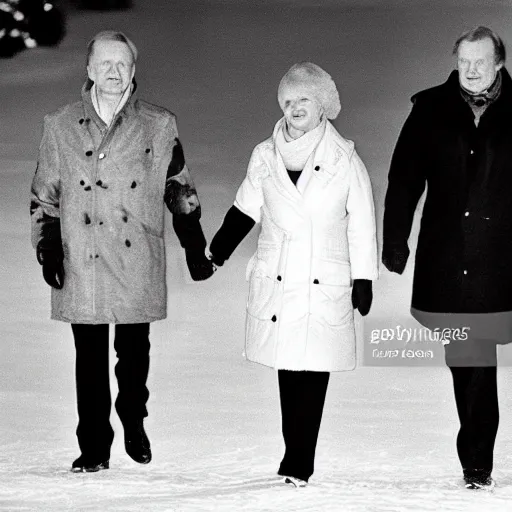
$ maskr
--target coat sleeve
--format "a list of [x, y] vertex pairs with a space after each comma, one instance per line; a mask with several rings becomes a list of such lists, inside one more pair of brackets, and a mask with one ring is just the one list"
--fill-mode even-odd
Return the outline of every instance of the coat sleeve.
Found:
[[253, 219], [242, 212], [235, 206], [233, 205], [228, 211], [221, 226], [213, 238], [209, 248], [212, 255], [212, 261], [217, 265], [222, 266], [225, 261], [229, 258], [238, 246], [251, 230], [255, 223]]
[[421, 106], [416, 102], [401, 131], [392, 157], [384, 206], [383, 235], [383, 253], [389, 256], [398, 251], [408, 257], [409, 252], [408, 245], [408, 240], [411, 230], [416, 207], [425, 189], [426, 181], [424, 134], [422, 128], [424, 122], [421, 115]]
[[185, 161], [183, 148], [179, 139], [175, 116], [171, 116], [169, 130], [169, 143], [171, 147], [169, 152], [172, 156], [168, 165], [164, 196], [164, 202], [173, 216], [173, 227], [182, 247], [188, 250], [196, 250], [202, 252], [206, 247], [206, 240], [200, 223], [201, 213], [201, 207], [195, 185]]
[[361, 279], [374, 280], [378, 279], [377, 245], [375, 213], [371, 182], [364, 164], [354, 149], [350, 161], [350, 170], [351, 174], [346, 207], [349, 215], [348, 227], [347, 231], [352, 279]]
[[39, 243], [44, 239], [45, 233], [52, 232], [51, 228], [60, 222], [60, 185], [59, 152], [55, 132], [50, 116], [45, 116], [43, 134], [41, 141], [35, 174], [32, 181], [30, 209], [31, 221], [31, 239], [32, 245], [36, 250]]
[[257, 146], [253, 151], [249, 163], [246, 177], [240, 186], [237, 192], [234, 204], [236, 208], [249, 217], [253, 219], [255, 223], [261, 222], [261, 210], [264, 201], [262, 189], [262, 181], [267, 172], [267, 168], [260, 154], [259, 148]]

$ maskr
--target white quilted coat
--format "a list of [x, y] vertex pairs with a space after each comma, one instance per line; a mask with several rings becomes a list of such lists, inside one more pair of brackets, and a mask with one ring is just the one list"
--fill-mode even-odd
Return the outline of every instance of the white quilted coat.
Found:
[[257, 250], [247, 266], [247, 278], [250, 283], [247, 307], [245, 356], [248, 360], [278, 369], [321, 371], [342, 371], [355, 369], [356, 363], [356, 349], [353, 306], [351, 300], [351, 280], [359, 278], [373, 280], [378, 279], [376, 228], [371, 184], [365, 167], [354, 148], [354, 143], [341, 137], [331, 123], [327, 122], [325, 132], [316, 150], [309, 159], [295, 187], [291, 181], [275, 144], [276, 135], [285, 119], [281, 119], [275, 126], [272, 137], [257, 145], [252, 154], [246, 176], [237, 193], [235, 206], [262, 225]]

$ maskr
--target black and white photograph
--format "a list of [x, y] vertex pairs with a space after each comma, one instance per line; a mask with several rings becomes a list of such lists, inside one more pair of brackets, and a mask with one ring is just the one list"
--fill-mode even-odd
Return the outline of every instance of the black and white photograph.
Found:
[[0, 511], [93, 512], [299, 511], [304, 512], [506, 512], [512, 509], [512, 82], [507, 60], [512, 49], [512, 3], [508, 0], [2, 0], [0, 14]]

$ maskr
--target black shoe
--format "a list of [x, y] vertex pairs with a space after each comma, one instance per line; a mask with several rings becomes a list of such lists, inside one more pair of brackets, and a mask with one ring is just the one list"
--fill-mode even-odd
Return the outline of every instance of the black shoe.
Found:
[[142, 421], [136, 421], [138, 422], [128, 423], [124, 426], [124, 436], [126, 453], [136, 462], [142, 464], [148, 464], [152, 459], [152, 455], [149, 440], [144, 429]]
[[475, 480], [465, 479], [465, 485], [466, 489], [475, 490], [481, 490], [492, 491], [495, 486], [495, 481], [490, 477], [486, 478], [488, 479], [482, 480]]
[[282, 481], [282, 482], [293, 486], [296, 488], [302, 488], [307, 486], [308, 482], [304, 480], [294, 477], [288, 476], [290, 477], [284, 477]]
[[101, 462], [94, 462], [86, 457], [82, 455], [74, 461], [72, 465], [71, 472], [78, 473], [87, 472], [97, 472], [101, 470], [109, 469], [109, 459]]
[[483, 490], [492, 491], [495, 486], [495, 482], [492, 478], [490, 472], [486, 470], [475, 470], [471, 471], [464, 471], [464, 479], [466, 488], [472, 490]]

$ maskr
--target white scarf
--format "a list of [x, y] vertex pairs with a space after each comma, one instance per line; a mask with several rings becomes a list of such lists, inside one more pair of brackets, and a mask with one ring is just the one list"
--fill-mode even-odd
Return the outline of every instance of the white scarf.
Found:
[[305, 133], [300, 137], [287, 143], [283, 132], [286, 128], [286, 122], [283, 122], [282, 127], [278, 132], [276, 136], [276, 145], [282, 157], [287, 170], [294, 171], [302, 171], [308, 159], [313, 152], [323, 136], [325, 131], [326, 123], [326, 117], [324, 116], [321, 122], [317, 127], [310, 131]]
[[91, 97], [93, 105], [98, 115], [105, 123], [109, 128], [112, 122], [115, 117], [122, 109], [128, 100], [132, 92], [133, 84], [128, 87], [123, 94], [113, 114], [112, 118], [107, 118], [104, 111], [102, 114], [100, 107], [97, 94], [96, 84], [94, 83], [91, 88]]

